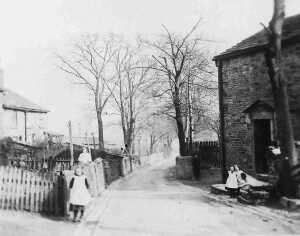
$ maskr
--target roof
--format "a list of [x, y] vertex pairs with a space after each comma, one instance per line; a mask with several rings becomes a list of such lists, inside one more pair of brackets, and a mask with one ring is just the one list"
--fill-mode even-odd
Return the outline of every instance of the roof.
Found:
[[[266, 47], [268, 40], [266, 29], [262, 29], [262, 30], [244, 40], [220, 54], [214, 57], [214, 60], [220, 60], [243, 55], [248, 54], [254, 52], [260, 51]], [[282, 39], [283, 47], [285, 43], [290, 43], [293, 41], [300, 42], [300, 14], [285, 18], [283, 26]]]
[[243, 111], [242, 113], [250, 113], [252, 112], [259, 107], [263, 107], [266, 111], [270, 111], [273, 112], [274, 110], [274, 109], [270, 104], [265, 101], [261, 100], [258, 100], [252, 104]]
[[34, 103], [27, 99], [8, 89], [4, 89], [3, 92], [4, 95], [3, 108], [13, 110], [15, 110], [27, 112], [44, 113], [48, 113], [49, 111]]

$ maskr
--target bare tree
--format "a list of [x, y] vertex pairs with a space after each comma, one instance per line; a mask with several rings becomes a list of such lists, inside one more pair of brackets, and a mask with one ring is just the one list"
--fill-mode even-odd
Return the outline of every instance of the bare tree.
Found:
[[284, 0], [274, 0], [274, 9], [273, 16], [269, 24], [269, 28], [267, 30], [269, 38], [269, 46], [267, 52], [265, 56], [266, 60], [274, 98], [276, 115], [277, 119], [278, 134], [280, 142], [282, 146], [284, 156], [288, 157], [291, 166], [296, 165], [298, 158], [294, 142], [294, 137], [290, 112], [288, 97], [287, 84], [287, 80], [285, 76], [283, 71], [282, 58], [282, 50], [281, 46], [282, 36], [282, 28], [284, 20], [285, 15], [285, 11]]
[[73, 45], [73, 49], [68, 56], [56, 55], [59, 61], [58, 67], [67, 74], [78, 84], [89, 91], [93, 97], [97, 120], [98, 128], [99, 146], [100, 150], [104, 149], [103, 124], [102, 117], [103, 111], [115, 87], [114, 85], [108, 89], [107, 84], [111, 84], [113, 79], [110, 75], [111, 63], [112, 59], [115, 54], [114, 42], [113, 38], [104, 39], [102, 42], [97, 36], [89, 35]]
[[191, 99], [189, 95], [187, 99], [186, 93], [192, 87], [201, 87], [206, 89], [210, 89], [210, 85], [207, 82], [207, 75], [211, 75], [212, 72], [209, 69], [209, 61], [205, 50], [201, 46], [201, 40], [197, 38], [191, 38], [191, 36], [198, 26], [199, 22], [183, 37], [178, 36], [170, 33], [166, 27], [164, 27], [165, 33], [160, 41], [156, 42], [144, 42], [156, 52], [152, 57], [153, 59], [153, 64], [151, 67], [156, 73], [157, 84], [153, 96], [159, 98], [161, 102], [165, 103], [165, 106], [160, 109], [159, 113], [175, 119], [177, 127], [177, 131], [179, 142], [179, 149], [180, 155], [187, 155], [186, 130], [187, 125], [185, 121], [187, 120], [185, 114], [190, 114], [190, 122], [191, 124], [192, 113], [189, 104]]
[[121, 124], [123, 135], [124, 144], [127, 144], [130, 152], [132, 152], [135, 136], [137, 131], [136, 127], [141, 114], [146, 108], [146, 104], [147, 100], [145, 98], [146, 90], [149, 84], [149, 80], [148, 77], [150, 68], [147, 65], [147, 61], [145, 57], [139, 54], [140, 48], [134, 48], [121, 41], [120, 46], [115, 54], [113, 58], [114, 69], [116, 80], [115, 84], [116, 88], [115, 90], [108, 85], [110, 89], [118, 112], [120, 116]]
[[208, 126], [210, 130], [211, 130], [217, 135], [219, 144], [220, 144], [221, 140], [220, 133], [220, 124], [219, 115], [217, 114], [212, 114], [212, 115], [208, 117]]
[[176, 135], [174, 129], [176, 128], [174, 123], [174, 119], [166, 118], [168, 119], [162, 119], [162, 117], [154, 114], [149, 116], [148, 116], [146, 120], [144, 121], [143, 126], [141, 131], [145, 136], [145, 134], [149, 136], [149, 154], [151, 154], [155, 152], [156, 147], [160, 144], [164, 144], [169, 149], [173, 139]]
[[[290, 112], [287, 79], [283, 72], [282, 45], [282, 31], [285, 15], [285, 0], [274, 0], [274, 7], [273, 16], [266, 31], [267, 31], [269, 39], [269, 44], [265, 56], [267, 67], [272, 89], [275, 106], [277, 129], [278, 133], [277, 133], [283, 156], [288, 158], [290, 167], [298, 164], [298, 156], [295, 145], [294, 136]], [[293, 186], [290, 188], [291, 179], [289, 179], [289, 173], [280, 173], [280, 177], [282, 182], [282, 189], [283, 194], [290, 194], [295, 191]], [[285, 172], [288, 170], [282, 170]]]

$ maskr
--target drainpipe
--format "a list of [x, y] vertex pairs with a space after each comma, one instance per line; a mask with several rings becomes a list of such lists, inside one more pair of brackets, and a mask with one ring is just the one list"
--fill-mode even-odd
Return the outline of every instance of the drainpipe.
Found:
[[216, 61], [216, 65], [218, 68], [218, 83], [219, 101], [219, 105], [220, 125], [220, 144], [221, 149], [222, 167], [221, 169], [222, 173], [222, 182], [225, 183], [226, 181], [227, 174], [226, 161], [226, 151], [225, 140], [225, 136], [224, 131], [225, 133], [224, 124], [224, 110], [223, 91], [223, 72], [222, 74], [223, 65], [222, 61]]

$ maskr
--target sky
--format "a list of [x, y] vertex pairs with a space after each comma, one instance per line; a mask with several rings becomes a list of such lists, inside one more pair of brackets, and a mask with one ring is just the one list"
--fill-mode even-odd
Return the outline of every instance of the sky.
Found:
[[[75, 134], [86, 131], [89, 133], [94, 131], [94, 126], [90, 125], [95, 121], [91, 115], [91, 111], [86, 102], [87, 96], [83, 91], [72, 83], [69, 77], [57, 68], [54, 53], [62, 53], [72, 40], [84, 34], [95, 33], [102, 35], [111, 33], [121, 34], [128, 38], [133, 38], [137, 35], [142, 35], [146, 37], [151, 37], [162, 32], [162, 24], [170, 30], [183, 35], [194, 25], [197, 20], [201, 18], [201, 23], [196, 33], [211, 41], [209, 48], [216, 54], [254, 33], [262, 28], [261, 22], [267, 25], [271, 17], [273, 8], [273, 0], [126, 0], [8, 0], [0, 0], [0, 64], [4, 72], [4, 80], [5, 86], [41, 105], [51, 111], [48, 118], [48, 129], [55, 132], [67, 133], [67, 121], [72, 120]], [[116, 136], [121, 137], [119, 128], [115, 125], [116, 121], [106, 114], [104, 121], [106, 128], [104, 132], [108, 140], [116, 140]], [[286, 15], [288, 16], [300, 13], [300, 0], [286, 0]]]

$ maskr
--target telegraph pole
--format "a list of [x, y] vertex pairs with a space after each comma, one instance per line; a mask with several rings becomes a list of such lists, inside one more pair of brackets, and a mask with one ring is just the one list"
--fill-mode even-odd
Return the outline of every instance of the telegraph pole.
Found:
[[70, 120], [68, 123], [69, 134], [70, 148], [70, 166], [72, 167], [74, 163], [74, 157], [73, 148], [72, 133], [72, 125]]

